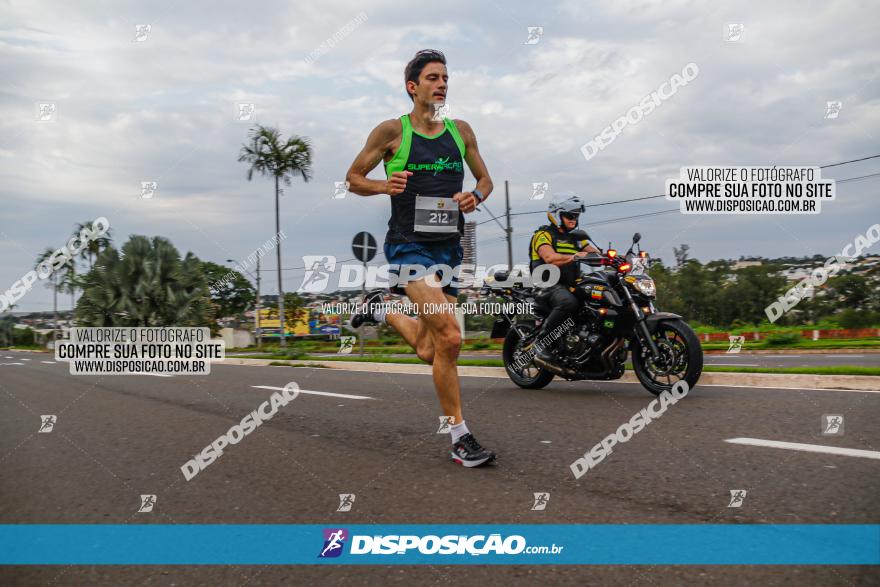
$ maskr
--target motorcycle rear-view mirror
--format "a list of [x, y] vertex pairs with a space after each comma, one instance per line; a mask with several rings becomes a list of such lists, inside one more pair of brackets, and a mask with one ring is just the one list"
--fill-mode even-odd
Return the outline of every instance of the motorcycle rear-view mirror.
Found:
[[640, 241], [641, 237], [640, 233], [636, 232], [633, 236], [633, 244], [637, 243]]

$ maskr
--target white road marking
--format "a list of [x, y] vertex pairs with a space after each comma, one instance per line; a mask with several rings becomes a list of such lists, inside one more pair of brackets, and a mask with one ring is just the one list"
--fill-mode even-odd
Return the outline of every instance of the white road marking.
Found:
[[[376, 399], [368, 396], [353, 395], [319, 391], [299, 389], [299, 393], [305, 394], [325, 396], [349, 399], [369, 400]], [[256, 385], [250, 387], [255, 388], [281, 391], [285, 388], [282, 387]]]
[[172, 377], [174, 376], [170, 374], [152, 373], [142, 373], [142, 375], [154, 376], [161, 377]]
[[[791, 387], [769, 386], [739, 385], [721, 384], [710, 384], [698, 383], [697, 387], [719, 387], [740, 388], [758, 390], [768, 389], [775, 390], [787, 390], [803, 392], [804, 391], [825, 391], [844, 392], [867, 393], [873, 393], [880, 394], [880, 389], [876, 390], [847, 389], [843, 388], [803, 388]], [[626, 384], [633, 385], [641, 385], [637, 382], [613, 381], [600, 381], [603, 383]], [[877, 384], [880, 385], [880, 380]]]
[[706, 365], [719, 366], [726, 366], [749, 367], [758, 367], [761, 365], [757, 364], [735, 363], [711, 363], [707, 362]]
[[26, 361], [31, 361], [32, 359], [27, 358], [23, 358], [19, 360]]
[[0, 363], [0, 365], [24, 365], [24, 363], [17, 362], [14, 362], [10, 363]]
[[763, 355], [764, 357], [771, 358], [800, 358], [803, 356], [799, 355]]
[[56, 361], [41, 361], [42, 363], [47, 364], [56, 364]]
[[864, 356], [865, 355], [845, 354], [840, 354], [836, 355], [833, 354], [829, 355], [823, 355], [827, 357], [844, 358], [863, 358]]
[[880, 451], [874, 451], [809, 444], [778, 441], [750, 438], [724, 439], [727, 443], [743, 445], [775, 448], [836, 455], [866, 458], [880, 460]]

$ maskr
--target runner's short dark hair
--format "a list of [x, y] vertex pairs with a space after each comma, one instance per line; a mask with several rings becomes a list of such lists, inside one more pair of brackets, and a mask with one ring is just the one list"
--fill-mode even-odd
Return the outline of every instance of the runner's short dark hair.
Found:
[[[405, 82], [414, 81], [417, 85], [420, 74], [426, 65], [433, 62], [438, 62], [446, 65], [446, 60], [445, 56], [441, 51], [429, 49], [425, 49], [417, 52], [413, 58], [406, 66], [405, 71]], [[408, 96], [414, 101], [413, 95], [407, 91]]]

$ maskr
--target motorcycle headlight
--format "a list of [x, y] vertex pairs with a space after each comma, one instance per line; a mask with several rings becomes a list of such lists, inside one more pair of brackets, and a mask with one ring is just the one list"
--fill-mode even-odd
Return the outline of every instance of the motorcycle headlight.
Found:
[[648, 297], [654, 297], [656, 293], [656, 288], [655, 283], [652, 279], [648, 278], [636, 279], [632, 284], [635, 289], [642, 294]]

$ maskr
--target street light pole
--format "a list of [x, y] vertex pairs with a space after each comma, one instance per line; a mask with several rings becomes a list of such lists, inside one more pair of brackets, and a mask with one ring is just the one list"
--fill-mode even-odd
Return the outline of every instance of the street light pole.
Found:
[[[284, 302], [284, 294], [282, 281], [281, 248], [280, 240], [276, 246], [277, 268], [278, 294], [278, 301], [280, 328], [280, 346], [282, 349], [286, 348], [285, 326], [286, 326]], [[279, 178], [276, 174], [275, 179], [275, 201], [276, 223], [276, 238], [280, 231], [279, 189]]]
[[508, 259], [508, 271], [512, 272], [513, 268], [512, 240], [511, 213], [509, 197], [509, 191], [508, 180], [505, 180], [505, 190], [506, 222], [506, 235]]

